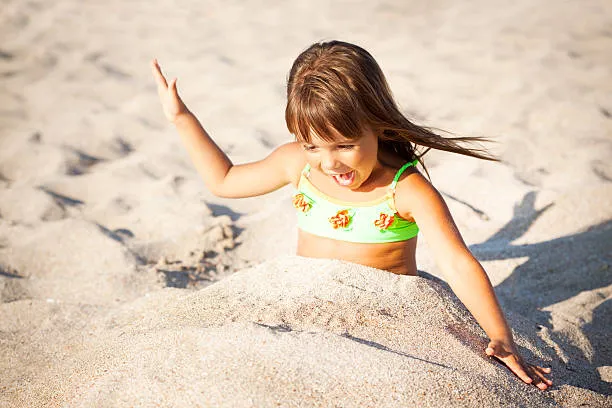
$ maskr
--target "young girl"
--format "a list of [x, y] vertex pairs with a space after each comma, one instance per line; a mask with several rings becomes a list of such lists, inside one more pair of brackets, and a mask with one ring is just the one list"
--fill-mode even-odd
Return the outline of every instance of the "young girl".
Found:
[[545, 376], [552, 370], [526, 363], [519, 354], [510, 330], [485, 271], [466, 246], [443, 199], [438, 192], [416, 168], [424, 152], [418, 153], [417, 148], [433, 148], [490, 160], [495, 160], [482, 150], [464, 147], [460, 143], [482, 140], [477, 138], [444, 138], [412, 123], [402, 115], [393, 99], [382, 71], [369, 52], [357, 46], [337, 41], [313, 44], [296, 59], [290, 72], [287, 88], [286, 124], [297, 141], [280, 146], [264, 159], [253, 163], [234, 165], [213, 141], [178, 95], [175, 78], [168, 84], [156, 60], [151, 63], [165, 115], [176, 127], [198, 171], [211, 192], [222, 197], [248, 197], [269, 193], [290, 183], [298, 189], [292, 201], [298, 214], [298, 255], [307, 257], [334, 258], [406, 275], [417, 275], [415, 252], [418, 231], [423, 231], [451, 288], [472, 314], [491, 340], [485, 351], [488, 356], [497, 358], [526, 383], [531, 383], [543, 390], [553, 383]]

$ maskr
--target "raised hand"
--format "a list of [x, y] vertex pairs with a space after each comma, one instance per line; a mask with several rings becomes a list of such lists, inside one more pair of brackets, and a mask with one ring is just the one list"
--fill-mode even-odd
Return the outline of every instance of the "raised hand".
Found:
[[498, 341], [491, 341], [485, 351], [489, 357], [493, 357], [499, 360], [524, 382], [537, 386], [539, 389], [544, 390], [552, 385], [552, 381], [548, 380], [545, 375], [550, 373], [552, 369], [529, 364], [525, 362], [518, 352], [514, 343], [510, 344]]
[[178, 94], [176, 84], [177, 78], [172, 79], [169, 84], [162, 72], [157, 60], [155, 58], [151, 63], [152, 70], [157, 86], [158, 93], [163, 109], [164, 113], [168, 120], [174, 123], [180, 116], [190, 113]]

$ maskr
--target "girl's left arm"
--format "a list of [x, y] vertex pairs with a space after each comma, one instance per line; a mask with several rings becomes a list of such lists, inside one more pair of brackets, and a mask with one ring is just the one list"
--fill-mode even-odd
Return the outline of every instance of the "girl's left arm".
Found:
[[528, 364], [521, 357], [514, 342], [511, 331], [505, 318], [486, 272], [467, 247], [462, 238], [446, 204], [438, 191], [419, 173], [415, 171], [398, 183], [395, 200], [399, 215], [405, 218], [414, 218], [425, 237], [450, 287], [474, 317], [489, 337], [490, 343], [485, 351], [487, 355], [497, 358], [526, 383], [532, 383], [543, 390], [553, 383], [544, 375], [550, 373], [550, 369]]

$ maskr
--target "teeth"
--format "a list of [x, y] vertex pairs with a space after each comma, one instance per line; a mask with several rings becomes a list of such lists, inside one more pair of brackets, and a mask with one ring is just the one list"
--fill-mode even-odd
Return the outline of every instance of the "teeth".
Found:
[[349, 185], [352, 181], [354, 177], [354, 175], [353, 171], [351, 171], [346, 173], [340, 174], [336, 174], [332, 176], [336, 181], [339, 184], [344, 186]]

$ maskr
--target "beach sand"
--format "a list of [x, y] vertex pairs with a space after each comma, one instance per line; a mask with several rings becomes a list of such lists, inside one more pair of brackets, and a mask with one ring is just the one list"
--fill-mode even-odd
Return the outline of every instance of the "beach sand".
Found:
[[[612, 114], [612, 8], [604, 1], [501, 1], [311, 2], [133, 2], [28, 1], [4, 0], [0, 6], [0, 240], [0, 407], [366, 406], [539, 406], [612, 406]], [[497, 141], [489, 148], [503, 160], [495, 163], [434, 151], [424, 157], [431, 179], [446, 200], [468, 246], [487, 270], [525, 359], [552, 368], [554, 386], [544, 393], [524, 383], [484, 353], [488, 338], [448, 288], [424, 239], [418, 238], [419, 277], [402, 276], [346, 262], [295, 257], [296, 226], [290, 187], [262, 197], [237, 200], [217, 198], [206, 190], [172, 126], [163, 117], [148, 63], [156, 56], [169, 77], [178, 76], [179, 92], [213, 137], [236, 163], [258, 160], [291, 138], [284, 123], [285, 80], [293, 59], [312, 42], [335, 38], [362, 45], [377, 58], [404, 113], [416, 122], [467, 136], [488, 136]]]

